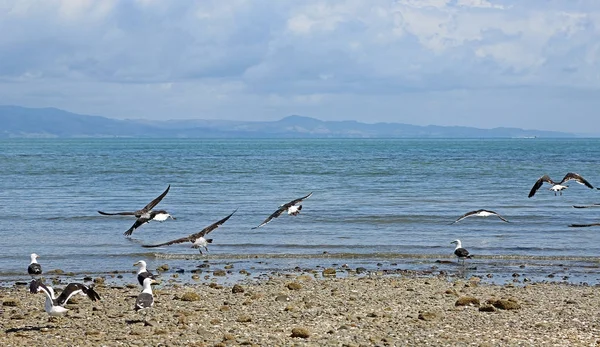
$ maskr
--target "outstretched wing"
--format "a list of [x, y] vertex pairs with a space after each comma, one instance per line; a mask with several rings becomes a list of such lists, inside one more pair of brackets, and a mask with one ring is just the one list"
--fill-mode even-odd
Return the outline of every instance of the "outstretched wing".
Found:
[[268, 217], [260, 224], [257, 226], [252, 228], [252, 229], [256, 229], [261, 227], [265, 225], [271, 221], [271, 220], [280, 216], [288, 207], [286, 206], [287, 204], [282, 206]]
[[509, 223], [510, 223], [510, 222], [499, 214], [495, 212], [491, 211], [488, 212], [495, 214], [493, 215], [495, 215], [503, 221]]
[[530, 198], [534, 196], [536, 192], [543, 184], [545, 182], [549, 183], [553, 185], [555, 184], [548, 175], [544, 175], [538, 179], [532, 187], [528, 196]]
[[101, 211], [96, 211], [100, 214], [105, 215], [135, 215], [135, 212], [125, 212], [109, 213]]
[[224, 218], [206, 227], [199, 232], [190, 235], [185, 237], [170, 241], [161, 244], [153, 245], [142, 245], [142, 247], [150, 248], [170, 245], [178, 243], [193, 242], [197, 239], [204, 236], [224, 223], [238, 210], [236, 208], [231, 214]]
[[134, 229], [135, 230], [142, 225], [149, 222], [150, 218], [144, 217], [139, 217], [135, 222], [128, 230], [124, 232], [124, 235], [129, 236], [133, 233]]
[[309, 197], [314, 193], [312, 192], [307, 195], [303, 197], [293, 200], [285, 204], [280, 206], [280, 208], [283, 207], [285, 207], [283, 211], [290, 207], [295, 205], [301, 202]]
[[461, 216], [456, 220], [451, 224], [453, 224], [458, 222], [464, 219], [476, 214], [482, 210], [475, 210], [477, 211], [472, 211], [468, 212]]
[[61, 293], [56, 299], [57, 305], [62, 306], [67, 303], [70, 298], [74, 295], [81, 293], [86, 294], [90, 300], [95, 301], [100, 299], [99, 294], [91, 288], [83, 284], [79, 283], [69, 283]]
[[584, 185], [589, 188], [592, 189], [594, 188], [591, 184], [580, 175], [576, 173], [568, 172], [564, 177], [560, 183], [561, 184], [568, 181], [573, 180], [574, 180], [580, 184]]
[[600, 226], [600, 223], [592, 223], [588, 224], [570, 224], [569, 227], [585, 227]]
[[146, 211], [146, 212], [151, 210], [165, 197], [168, 192], [170, 188], [170, 184], [167, 189], [160, 195], [145, 206], [142, 210], [142, 211]]

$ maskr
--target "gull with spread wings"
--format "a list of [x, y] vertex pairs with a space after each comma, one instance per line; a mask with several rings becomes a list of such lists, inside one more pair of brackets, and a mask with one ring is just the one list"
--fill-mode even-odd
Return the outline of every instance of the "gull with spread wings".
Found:
[[161, 222], [167, 220], [168, 218], [175, 219], [174, 217], [170, 215], [167, 211], [163, 210], [153, 210], [154, 207], [166, 196], [170, 188], [170, 184], [165, 191], [141, 209], [136, 211], [130, 212], [122, 212], [110, 213], [99, 211], [97, 212], [103, 215], [131, 215], [137, 218], [135, 222], [128, 230], [124, 232], [124, 235], [129, 236], [140, 226], [153, 220], [159, 221]]
[[584, 185], [591, 189], [595, 189], [592, 185], [580, 175], [576, 173], [568, 172], [560, 182], [555, 182], [546, 174], [539, 178], [531, 189], [528, 196], [529, 198], [533, 197], [539, 188], [541, 188], [544, 182], [548, 183], [552, 185], [549, 190], [553, 191], [556, 197], [558, 191], [562, 196], [562, 190], [569, 188], [567, 185], [563, 185], [563, 183], [573, 180], [580, 184]]
[[277, 210], [268, 217], [260, 224], [252, 229], [256, 229], [261, 227], [265, 225], [275, 218], [279, 217], [283, 212], [287, 211], [288, 215], [295, 216], [299, 214], [302, 208], [301, 202], [306, 199], [310, 197], [313, 193], [312, 192], [307, 195], [303, 197], [293, 200], [287, 203], [280, 206], [278, 210]]
[[494, 215], [501, 219], [501, 220], [505, 222], [509, 222], [508, 220], [503, 217], [499, 214], [491, 210], [479, 209], [480, 210], [471, 211], [466, 213], [453, 222], [452, 224], [456, 223], [466, 218], [471, 217], [477, 216], [480, 217], [486, 217]]
[[191, 242], [192, 244], [191, 248], [197, 248], [202, 255], [202, 248], [208, 251], [207, 247], [209, 243], [212, 243], [213, 239], [206, 239], [205, 236], [212, 231], [217, 228], [228, 220], [237, 210], [236, 208], [231, 214], [224, 218], [210, 225], [198, 232], [185, 237], [163, 243], [155, 245], [143, 245], [143, 247], [150, 248], [154, 247], [158, 247], [170, 245], [178, 243]]

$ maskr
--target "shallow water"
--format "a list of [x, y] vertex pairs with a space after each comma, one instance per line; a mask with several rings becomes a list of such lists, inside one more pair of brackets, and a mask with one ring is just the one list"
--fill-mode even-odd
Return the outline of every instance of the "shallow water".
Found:
[[[168, 261], [172, 268], [193, 269], [207, 258], [215, 269], [230, 262], [255, 274], [348, 264], [350, 268], [444, 272], [460, 275], [493, 275], [496, 280], [524, 279], [549, 280], [595, 283], [600, 280], [600, 228], [569, 228], [568, 224], [600, 221], [600, 209], [575, 209], [570, 206], [600, 203], [600, 192], [572, 182], [562, 197], [542, 189], [531, 199], [526, 197], [535, 180], [545, 172], [558, 181], [569, 171], [578, 172], [595, 185], [600, 185], [600, 139], [542, 139], [387, 139], [217, 140], [179, 139], [18, 139], [0, 140], [0, 214], [4, 217], [0, 229], [0, 283], [24, 279], [30, 253], [36, 252], [45, 270], [58, 269], [79, 274], [97, 274], [133, 270], [132, 263], [145, 258], [151, 269]], [[121, 235], [135, 220], [122, 216], [101, 216], [96, 211], [138, 210], [159, 194], [170, 184], [172, 190], [157, 207], [170, 211], [178, 220], [148, 223], [135, 231], [131, 240]], [[210, 235], [215, 240], [206, 256], [184, 244], [146, 250], [140, 245], [163, 242], [193, 233], [238, 209], [234, 217]], [[262, 228], [251, 230], [281, 204], [313, 191], [313, 196], [306, 200], [300, 216], [281, 216]], [[468, 218], [456, 224], [450, 224], [464, 212], [481, 208], [493, 209], [512, 222], [507, 224], [496, 218]], [[464, 267], [456, 264], [450, 242], [458, 237], [474, 256]]]

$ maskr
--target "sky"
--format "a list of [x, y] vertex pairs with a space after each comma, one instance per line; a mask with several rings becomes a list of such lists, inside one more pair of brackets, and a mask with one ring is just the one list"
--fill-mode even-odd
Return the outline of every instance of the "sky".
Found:
[[328, 120], [354, 120], [367, 123], [392, 122], [420, 125], [459, 125], [483, 128], [508, 127], [588, 133], [600, 130], [600, 1], [596, 0], [338, 0], [228, 0], [180, 1], [153, 0], [0, 0], [0, 104], [33, 107], [56, 107], [73, 112], [114, 118], [159, 120], [182, 119], [277, 120], [293, 114]]

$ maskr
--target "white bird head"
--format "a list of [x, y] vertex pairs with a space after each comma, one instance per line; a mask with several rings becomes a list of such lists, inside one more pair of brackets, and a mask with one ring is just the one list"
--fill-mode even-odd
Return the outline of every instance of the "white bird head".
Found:
[[39, 256], [35, 253], [33, 253], [30, 255], [31, 261], [32, 263], [36, 262], [36, 260]]
[[138, 273], [141, 272], [145, 272], [146, 270], [147, 265], [145, 261], [141, 260], [139, 260], [139, 261], [133, 264], [133, 266], [140, 266]]

